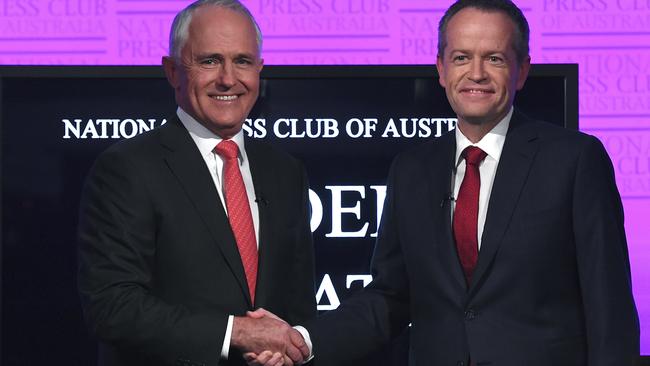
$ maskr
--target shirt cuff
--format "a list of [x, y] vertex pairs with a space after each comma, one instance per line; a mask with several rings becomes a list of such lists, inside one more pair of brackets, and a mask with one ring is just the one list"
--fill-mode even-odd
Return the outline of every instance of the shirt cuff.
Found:
[[[229, 315], [228, 320], [227, 326], [221, 351], [221, 359], [227, 360], [229, 356], [229, 351], [232, 333], [232, 332], [234, 317], [233, 315]], [[310, 351], [311, 353], [311, 343], [309, 343]]]
[[298, 325], [293, 327], [296, 330], [301, 334], [309, 350], [309, 357], [302, 363], [306, 363], [310, 361], [314, 358], [312, 342], [308, 331], [303, 327]]

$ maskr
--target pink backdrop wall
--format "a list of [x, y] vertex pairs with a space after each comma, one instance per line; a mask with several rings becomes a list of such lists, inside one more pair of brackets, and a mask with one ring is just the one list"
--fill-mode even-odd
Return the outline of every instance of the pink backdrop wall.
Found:
[[[531, 54], [534, 63], [578, 63], [580, 68], [580, 129], [599, 137], [607, 147], [616, 169], [618, 185], [624, 200], [627, 232], [632, 261], [634, 289], [642, 324], [642, 352], [650, 355], [650, 208], [650, 0], [517, 0], [531, 24]], [[451, 1], [417, 0], [243, 0], [258, 20], [265, 37], [263, 54], [266, 64], [431, 64], [435, 62], [438, 20]], [[188, 4], [189, 0], [0, 0], [0, 64], [49, 65], [158, 65], [162, 56], [166, 54], [169, 25], [176, 11]]]

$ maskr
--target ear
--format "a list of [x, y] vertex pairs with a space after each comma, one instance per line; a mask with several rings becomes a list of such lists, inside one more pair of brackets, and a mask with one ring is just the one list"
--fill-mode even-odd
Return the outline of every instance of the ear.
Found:
[[258, 68], [258, 72], [261, 72], [263, 68], [264, 64], [264, 59], [262, 58], [260, 58]]
[[444, 75], [444, 67], [442, 58], [439, 54], [437, 57], [436, 63], [436, 67], [439, 75], [439, 84], [444, 88], [446, 88], [446, 81]]
[[518, 67], [518, 69], [517, 90], [521, 90], [523, 87], [527, 78], [530, 68], [530, 60], [531, 62], [530, 56], [527, 56], [521, 63]]
[[180, 83], [178, 73], [177, 66], [175, 60], [170, 56], [162, 56], [162, 64], [167, 80], [174, 90], [176, 90]]

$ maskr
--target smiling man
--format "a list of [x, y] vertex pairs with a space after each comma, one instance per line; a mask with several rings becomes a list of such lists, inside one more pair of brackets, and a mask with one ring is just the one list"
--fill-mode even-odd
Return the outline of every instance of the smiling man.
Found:
[[79, 245], [79, 288], [88, 324], [100, 340], [99, 358], [102, 365], [243, 365], [242, 351], [262, 352], [261, 360], [288, 365], [301, 361], [307, 355], [306, 346], [297, 332], [276, 319], [246, 317], [246, 312], [259, 307], [267, 308], [293, 324], [315, 317], [313, 249], [308, 217], [308, 186], [304, 168], [297, 160], [263, 143], [243, 137], [242, 125], [257, 99], [263, 62], [260, 56], [262, 41], [259, 29], [248, 10], [236, 0], [202, 0], [188, 6], [175, 17], [170, 36], [170, 55], [163, 58], [163, 67], [175, 94], [178, 109], [176, 115], [158, 129], [113, 146], [99, 157], [88, 177], [80, 210]]
[[371, 266], [373, 281], [357, 296], [321, 318], [305, 324], [313, 342], [314, 361], [328, 366], [357, 358], [380, 347], [410, 324], [410, 365], [545, 366], [632, 366], [639, 353], [639, 325], [632, 293], [629, 263], [620, 197], [615, 184], [612, 163], [597, 138], [532, 119], [513, 107], [514, 96], [524, 85], [530, 65], [528, 45], [529, 27], [523, 14], [510, 0], [460, 0], [451, 6], [440, 21], [437, 68], [448, 99], [458, 118], [457, 130], [397, 156], [392, 165], [380, 229]]

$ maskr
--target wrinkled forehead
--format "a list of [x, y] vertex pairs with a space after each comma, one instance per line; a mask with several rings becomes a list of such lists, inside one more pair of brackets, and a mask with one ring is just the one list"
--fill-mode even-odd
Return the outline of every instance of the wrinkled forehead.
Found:
[[216, 37], [237, 39], [246, 43], [251, 42], [255, 44], [257, 54], [259, 54], [261, 46], [261, 36], [253, 19], [243, 11], [213, 4], [207, 4], [194, 10], [188, 24], [188, 29], [189, 41], [196, 37]]

